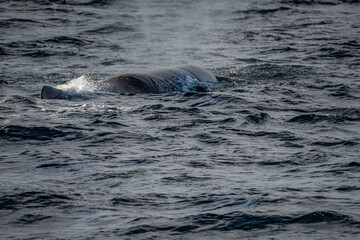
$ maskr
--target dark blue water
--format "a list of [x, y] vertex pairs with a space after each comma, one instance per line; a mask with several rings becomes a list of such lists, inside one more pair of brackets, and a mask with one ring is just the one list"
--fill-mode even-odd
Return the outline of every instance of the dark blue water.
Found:
[[[234, 1], [161, 1], [61, 0], [2, 1], [0, 8], [0, 239], [7, 239], [320, 239], [356, 239], [360, 237], [360, 34], [360, 4], [358, 0]], [[96, 91], [93, 84], [105, 78], [129, 72], [137, 72], [182, 64], [193, 64], [204, 67], [218, 77], [219, 83], [202, 92], [185, 91], [160, 94], [120, 95]], [[59, 100], [42, 100], [39, 95], [42, 85], [57, 86], [73, 93], [72, 98]]]

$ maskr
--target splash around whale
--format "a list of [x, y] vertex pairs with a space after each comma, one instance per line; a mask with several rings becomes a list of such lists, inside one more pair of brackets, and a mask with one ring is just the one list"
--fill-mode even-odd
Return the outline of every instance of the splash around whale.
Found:
[[[174, 91], [182, 91], [184, 88], [184, 82], [193, 81], [212, 84], [217, 83], [216, 77], [211, 73], [203, 68], [192, 65], [179, 66], [179, 67], [159, 69], [142, 73], [133, 73], [125, 74], [107, 79], [100, 82], [95, 85], [97, 90], [115, 93], [128, 93], [132, 94], [149, 93], [154, 93], [156, 94]], [[52, 99], [61, 98], [65, 93], [63, 90], [49, 86], [44, 86], [41, 91], [40, 97], [43, 99]]]

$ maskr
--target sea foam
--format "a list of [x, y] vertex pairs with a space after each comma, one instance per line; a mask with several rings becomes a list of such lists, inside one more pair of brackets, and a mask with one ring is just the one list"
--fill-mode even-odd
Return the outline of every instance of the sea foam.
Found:
[[94, 92], [96, 88], [96, 86], [94, 82], [88, 76], [84, 75], [83, 75], [79, 77], [71, 80], [67, 83], [55, 86], [59, 89], [68, 92], [77, 93], [90, 92]]

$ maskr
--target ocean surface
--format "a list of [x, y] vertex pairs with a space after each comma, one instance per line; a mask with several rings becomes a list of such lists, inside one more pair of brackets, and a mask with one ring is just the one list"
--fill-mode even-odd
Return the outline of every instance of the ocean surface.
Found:
[[[0, 0], [0, 239], [360, 239], [360, 4], [358, 0], [259, 0], [251, 1], [223, 0], [176, 1], [164, 0], [133, 1], [97, 0], [32, 0], [24, 1]], [[210, 86], [196, 92], [189, 81], [181, 91], [162, 94], [117, 94], [97, 91], [94, 84], [103, 79], [125, 73], [137, 72], [192, 63], [211, 71], [220, 81]], [[43, 85], [57, 86], [72, 93], [68, 99], [40, 100], [40, 91]]]

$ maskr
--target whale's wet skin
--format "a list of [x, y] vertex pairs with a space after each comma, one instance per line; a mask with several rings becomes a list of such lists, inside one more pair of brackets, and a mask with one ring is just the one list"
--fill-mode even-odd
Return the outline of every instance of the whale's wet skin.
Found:
[[[189, 1], [57, 1], [0, 1], [0, 239], [272, 239], [358, 239], [360, 226], [360, 183], [359, 179], [360, 153], [360, 79], [359, 2], [342, 0], [314, 1], [264, 1], [215, 1], [211, 0]], [[162, 81], [154, 79], [153, 71], [173, 66], [183, 66], [188, 64], [200, 66], [213, 74], [219, 82], [204, 81], [191, 73], [162, 76], [164, 92], [153, 84]], [[121, 91], [117, 77], [131, 73], [150, 74], [153, 91]], [[42, 86], [51, 86], [66, 93], [67, 97], [56, 99], [40, 99]], [[98, 85], [111, 79], [107, 88]]]
[[[96, 89], [100, 91], [104, 91], [124, 94], [155, 93], [157, 94], [183, 90], [188, 84], [192, 84], [192, 90], [198, 90], [203, 89], [202, 86], [206, 86], [206, 84], [213, 84], [218, 83], [216, 77], [206, 70], [196, 66], [190, 65], [185, 65], [174, 68], [168, 68], [155, 70], [144, 73], [138, 73], [126, 74], [104, 80], [96, 84]], [[72, 95], [65, 92], [60, 89], [49, 86], [44, 86], [41, 91], [40, 97], [43, 99], [68, 98]], [[185, 91], [191, 89], [185, 88]]]

